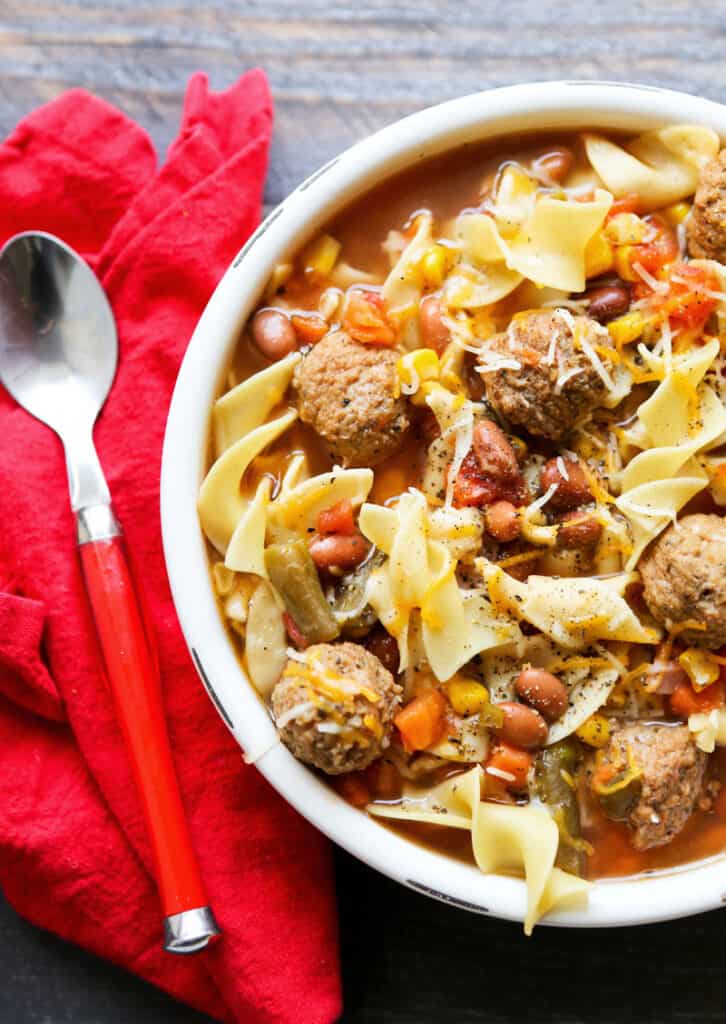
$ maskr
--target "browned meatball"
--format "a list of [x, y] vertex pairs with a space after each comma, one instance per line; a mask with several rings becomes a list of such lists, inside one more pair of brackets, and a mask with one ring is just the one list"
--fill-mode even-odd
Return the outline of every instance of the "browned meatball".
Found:
[[726, 263], [726, 149], [723, 149], [701, 172], [692, 210], [687, 226], [688, 251], [692, 258], [708, 258]]
[[374, 466], [398, 449], [409, 426], [409, 419], [404, 398], [394, 398], [395, 367], [399, 354], [389, 349], [359, 344], [342, 331], [328, 334], [308, 353], [296, 369], [294, 383], [299, 395], [299, 411], [301, 419], [312, 426], [326, 443], [333, 457], [345, 466]]
[[334, 775], [365, 768], [381, 755], [389, 743], [395, 714], [400, 704], [401, 688], [377, 657], [355, 642], [313, 645], [299, 656], [305, 663], [291, 658], [272, 694], [272, 709], [282, 739], [297, 759]]
[[707, 755], [697, 748], [686, 725], [660, 725], [637, 723], [622, 728], [614, 734], [607, 749], [603, 751], [602, 763], [608, 764], [617, 771], [625, 770], [629, 764], [641, 772], [632, 794], [632, 798], [623, 815], [632, 832], [630, 840], [636, 849], [643, 850], [667, 844], [681, 831], [693, 810], [700, 793], [707, 759]]
[[511, 423], [533, 434], [552, 440], [559, 440], [592, 409], [602, 403], [608, 389], [577, 341], [580, 337], [591, 344], [609, 345], [609, 335], [595, 321], [583, 316], [572, 317], [570, 313], [554, 310], [528, 312], [513, 319], [507, 332], [495, 336], [484, 346], [485, 362], [491, 364], [501, 357], [516, 361], [518, 368], [504, 368], [483, 373], [487, 399], [498, 413]]
[[697, 625], [679, 632], [679, 638], [686, 643], [716, 649], [726, 644], [726, 520], [717, 515], [694, 514], [686, 516], [659, 537], [639, 564], [644, 586], [644, 598], [653, 616], [668, 629], [691, 620]]

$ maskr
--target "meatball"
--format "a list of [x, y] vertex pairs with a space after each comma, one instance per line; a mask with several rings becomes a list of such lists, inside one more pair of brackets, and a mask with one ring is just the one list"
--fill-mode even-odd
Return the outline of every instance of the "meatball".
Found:
[[614, 734], [607, 749], [603, 753], [603, 763], [609, 763], [617, 771], [631, 764], [640, 771], [639, 787], [625, 812], [627, 824], [632, 831], [631, 842], [636, 849], [644, 850], [667, 844], [681, 831], [693, 810], [701, 790], [707, 755], [697, 747], [686, 725], [659, 725], [636, 723], [622, 728]]
[[296, 758], [332, 775], [364, 769], [380, 756], [389, 743], [395, 714], [400, 704], [401, 688], [381, 661], [358, 643], [314, 644], [298, 658], [289, 660], [272, 694], [272, 708], [282, 740]]
[[395, 367], [399, 355], [393, 350], [360, 344], [341, 331], [328, 334], [308, 353], [296, 369], [294, 382], [299, 398], [299, 413], [303, 422], [310, 424], [326, 443], [333, 457], [345, 466], [374, 466], [398, 449], [410, 424], [404, 398], [394, 398]]
[[530, 311], [513, 319], [507, 332], [494, 336], [483, 349], [487, 363], [491, 364], [501, 357], [515, 361], [519, 366], [495, 370], [485, 369], [483, 373], [487, 399], [497, 412], [512, 424], [525, 429], [531, 434], [558, 441], [579, 421], [603, 401], [607, 394], [607, 387], [575, 338], [581, 338], [591, 344], [610, 345], [609, 334], [599, 324], [585, 316], [572, 317], [567, 311]]
[[717, 649], [726, 643], [726, 520], [718, 515], [693, 514], [686, 516], [660, 536], [641, 560], [639, 567], [644, 585], [644, 598], [653, 616], [668, 629], [692, 620], [695, 625], [679, 632], [679, 638], [685, 643]]
[[688, 251], [690, 256], [696, 258], [708, 258], [726, 263], [726, 149], [723, 149], [701, 172], [691, 214], [687, 224]]

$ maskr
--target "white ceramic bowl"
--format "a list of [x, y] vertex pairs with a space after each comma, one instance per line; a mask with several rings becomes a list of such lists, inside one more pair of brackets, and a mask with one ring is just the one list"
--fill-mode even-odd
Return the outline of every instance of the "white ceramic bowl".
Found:
[[[523, 131], [592, 127], [635, 132], [669, 123], [697, 122], [709, 125], [726, 139], [726, 107], [697, 97], [651, 87], [598, 82], [554, 82], [522, 85], [474, 94], [417, 113], [386, 128], [344, 152], [306, 180], [270, 214], [244, 246], [217, 287], [193, 335], [173, 395], [165, 439], [161, 485], [161, 508], [165, 555], [175, 604], [189, 648], [211, 700], [246, 754], [269, 781], [301, 814], [337, 843], [379, 871], [423, 893], [468, 910], [522, 921], [525, 908], [525, 883], [515, 879], [481, 874], [477, 869], [406, 840], [344, 802], [280, 744], [267, 713], [243, 675], [219, 615], [209, 577], [205, 547], [196, 512], [196, 497], [204, 471], [210, 410], [241, 327], [259, 299], [273, 265], [304, 242], [338, 210], [384, 178], [427, 157], [466, 143]], [[707, 910], [726, 902], [726, 857], [717, 857], [676, 870], [636, 879], [599, 882], [592, 888], [588, 908], [550, 916], [547, 923], [569, 926], [616, 926], [673, 918]]]

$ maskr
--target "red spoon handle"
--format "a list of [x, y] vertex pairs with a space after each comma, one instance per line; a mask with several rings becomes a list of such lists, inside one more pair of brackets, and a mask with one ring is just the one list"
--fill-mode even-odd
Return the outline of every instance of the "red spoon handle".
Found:
[[121, 536], [111, 536], [82, 543], [80, 549], [82, 566], [108, 679], [141, 797], [146, 824], [153, 848], [158, 886], [164, 915], [168, 918], [207, 906], [207, 901], [193, 849], [174, 767], [162, 703], [159, 676]]

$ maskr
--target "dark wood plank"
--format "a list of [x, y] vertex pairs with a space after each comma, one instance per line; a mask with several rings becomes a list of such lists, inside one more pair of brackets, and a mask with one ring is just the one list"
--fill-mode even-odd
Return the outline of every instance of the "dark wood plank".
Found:
[[569, 77], [641, 80], [726, 99], [722, 62], [726, 7], [711, 0], [685, 0], [594, 3], [590, 0], [562, 0], [554, 5], [512, 0], [504, 4], [490, 0], [422, 0], [414, 4], [317, 0], [234, 0], [205, 4], [187, 0], [143, 4], [135, 0], [5, 0], [0, 7], [0, 50], [4, 65], [0, 81], [0, 132], [8, 132], [21, 115], [71, 85], [82, 85], [118, 104], [148, 129], [162, 151], [175, 133], [185, 82], [196, 68], [208, 70], [213, 87], [222, 88], [247, 68], [259, 63], [269, 74], [276, 101], [277, 123], [267, 195], [270, 204], [279, 201], [296, 183], [339, 150], [394, 119], [429, 104], [487, 87], [522, 81]]
[[[419, 0], [414, 4], [391, 0], [208, 0], [1, 0], [0, 5], [0, 133], [7, 134], [20, 117], [70, 86], [83, 85], [121, 107], [148, 130], [162, 154], [176, 131], [186, 81], [193, 70], [206, 69], [214, 88], [223, 88], [245, 69], [259, 64], [269, 73], [276, 104], [276, 127], [266, 199], [272, 205], [330, 156], [381, 126], [426, 105], [487, 87], [523, 81], [578, 77], [644, 81], [726, 100], [723, 66], [726, 4], [717, 0], [608, 0], [559, 0], [555, 5], [521, 0]], [[726, 979], [720, 958], [724, 917], [720, 913], [648, 928], [574, 932], [541, 928], [527, 941], [517, 926], [478, 917], [432, 902], [377, 875], [341, 852], [337, 860], [347, 1024], [421, 1024], [530, 1021], [536, 1024], [713, 1024], [726, 1018]], [[203, 1024], [204, 1018], [177, 1005], [147, 985], [23, 923], [0, 900], [0, 959], [3, 965], [2, 1024], [150, 1024], [158, 1021]]]

